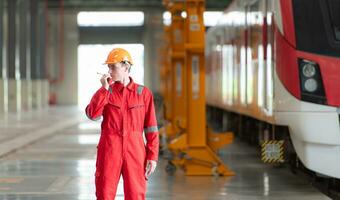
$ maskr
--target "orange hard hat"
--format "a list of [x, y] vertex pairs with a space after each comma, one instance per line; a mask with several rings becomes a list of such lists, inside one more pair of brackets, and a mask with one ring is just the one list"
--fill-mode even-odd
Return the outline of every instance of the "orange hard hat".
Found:
[[119, 63], [125, 61], [129, 62], [131, 65], [133, 64], [132, 59], [129, 53], [129, 52], [122, 48], [113, 48], [115, 49], [111, 50], [107, 58], [107, 59], [104, 64], [112, 64]]

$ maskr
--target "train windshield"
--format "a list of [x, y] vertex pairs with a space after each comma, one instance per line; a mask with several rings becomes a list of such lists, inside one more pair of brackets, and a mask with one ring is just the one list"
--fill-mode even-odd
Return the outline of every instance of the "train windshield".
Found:
[[296, 41], [296, 47], [298, 50], [317, 54], [338, 57], [340, 57], [340, 0], [293, 0], [293, 12], [295, 29]]
[[331, 23], [334, 33], [336, 40], [340, 40], [340, 0], [328, 0], [328, 5], [331, 22]]

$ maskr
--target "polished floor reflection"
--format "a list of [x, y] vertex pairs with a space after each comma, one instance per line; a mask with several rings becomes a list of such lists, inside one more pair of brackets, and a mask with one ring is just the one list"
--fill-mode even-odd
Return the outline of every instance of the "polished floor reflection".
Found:
[[[94, 122], [86, 122], [70, 128], [25, 147], [0, 159], [0, 200], [94, 200], [94, 175], [96, 144], [99, 138], [99, 124]], [[316, 190], [306, 181], [292, 174], [285, 168], [275, 168], [262, 164], [257, 156], [254, 148], [242, 143], [237, 142], [221, 151], [221, 157], [237, 174], [233, 177], [185, 177], [181, 171], [177, 171], [174, 176], [169, 176], [164, 172], [166, 161], [161, 160], [156, 172], [149, 181], [147, 199], [182, 200], [218, 200], [222, 199], [231, 200], [257, 200], [261, 199], [286, 200], [296, 199], [301, 200], [318, 200], [329, 199]], [[116, 199], [124, 199], [122, 184], [122, 179], [119, 185]]]

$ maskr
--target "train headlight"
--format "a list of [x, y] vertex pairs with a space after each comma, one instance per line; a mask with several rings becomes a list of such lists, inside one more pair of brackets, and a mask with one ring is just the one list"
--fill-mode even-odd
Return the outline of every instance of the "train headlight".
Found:
[[320, 65], [316, 62], [314, 61], [301, 58], [298, 58], [299, 76], [300, 82], [301, 100], [314, 103], [327, 105], [327, 99], [325, 93], [325, 91], [322, 79], [322, 75], [320, 69]]
[[316, 80], [312, 78], [308, 79], [307, 79], [304, 84], [304, 88], [309, 92], [315, 92], [317, 89], [318, 85]]
[[316, 69], [314, 65], [310, 63], [305, 63], [302, 68], [302, 71], [304, 76], [309, 78], [315, 75], [316, 73]]

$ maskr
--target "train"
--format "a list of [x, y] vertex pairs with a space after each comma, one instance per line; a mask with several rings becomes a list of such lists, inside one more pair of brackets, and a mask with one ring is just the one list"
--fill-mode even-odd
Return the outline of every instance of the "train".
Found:
[[206, 64], [206, 99], [209, 122], [223, 121], [222, 128], [233, 129], [236, 133], [254, 143], [272, 139], [281, 139], [285, 141], [285, 147], [288, 152], [285, 160], [295, 167], [299, 165], [311, 172], [317, 177], [325, 177], [334, 180], [340, 180], [340, 29], [340, 1], [336, 0], [233, 0], [223, 13], [216, 26], [211, 27], [207, 30], [205, 50]]

